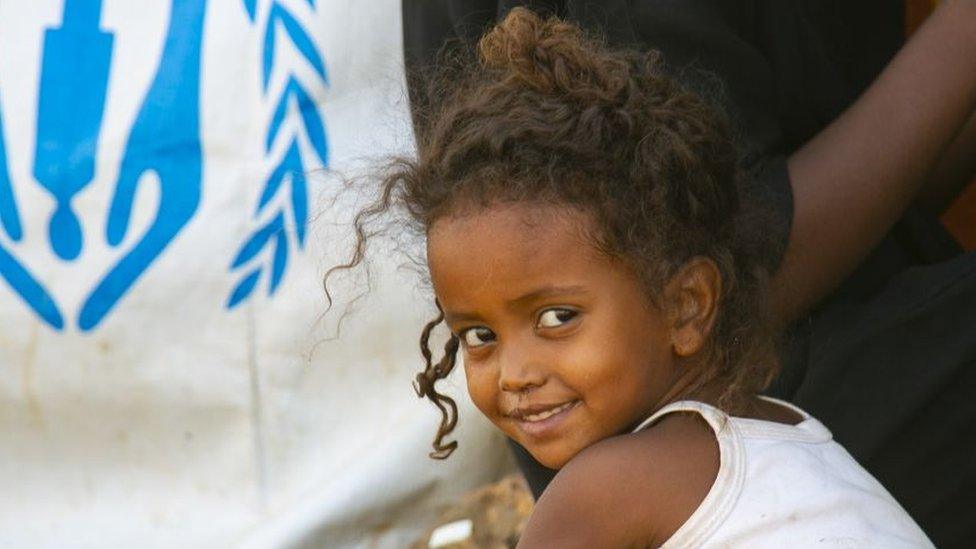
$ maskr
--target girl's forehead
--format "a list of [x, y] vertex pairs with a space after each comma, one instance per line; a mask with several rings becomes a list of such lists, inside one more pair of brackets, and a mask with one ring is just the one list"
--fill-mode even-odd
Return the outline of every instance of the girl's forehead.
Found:
[[435, 291], [444, 306], [451, 309], [456, 305], [473, 306], [471, 300], [499, 301], [547, 287], [601, 287], [622, 276], [629, 277], [597, 250], [585, 235], [589, 217], [575, 210], [554, 208], [547, 212], [515, 206], [491, 208], [473, 215], [445, 218], [437, 222], [428, 233], [428, 262]]
[[428, 233], [428, 262], [435, 293], [449, 324], [475, 319], [499, 323], [513, 313], [520, 318], [540, 306], [557, 301], [583, 307], [612, 302], [617, 310], [626, 310], [625, 305], [637, 303], [650, 305], [642, 284], [630, 268], [598, 251], [586, 233], [589, 216], [572, 210], [552, 211], [547, 215], [516, 208], [495, 208], [476, 215], [442, 219]]
[[593, 247], [586, 235], [591, 233], [592, 223], [589, 216], [577, 210], [566, 207], [515, 203], [499, 205], [472, 212], [444, 217], [434, 222], [427, 233], [428, 261], [448, 260], [455, 256], [469, 257], [489, 254], [494, 261], [509, 257], [527, 263], [535, 256], [564, 252], [571, 249], [578, 253], [587, 253]]

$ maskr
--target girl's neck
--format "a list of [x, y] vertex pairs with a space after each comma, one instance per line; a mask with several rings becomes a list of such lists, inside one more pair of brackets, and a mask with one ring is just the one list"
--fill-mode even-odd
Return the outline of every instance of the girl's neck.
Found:
[[702, 382], [703, 369], [696, 364], [679, 364], [677, 373], [669, 388], [654, 405], [655, 411], [673, 402], [684, 400], [692, 400], [706, 403], [721, 408], [720, 403], [722, 395], [725, 393], [726, 385], [717, 379]]
[[700, 369], [690, 366], [681, 373], [669, 389], [655, 405], [655, 411], [673, 402], [684, 400], [691, 400], [705, 403], [727, 412], [732, 416], [794, 425], [802, 421], [803, 417], [796, 412], [779, 404], [761, 398], [756, 394], [742, 395], [734, 400], [731, 409], [727, 394], [728, 386], [721, 378], [702, 383]]

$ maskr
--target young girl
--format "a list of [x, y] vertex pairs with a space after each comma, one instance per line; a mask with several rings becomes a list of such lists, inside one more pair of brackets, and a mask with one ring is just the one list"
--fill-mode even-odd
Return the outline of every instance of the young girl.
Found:
[[[421, 131], [417, 159], [398, 163], [384, 181], [380, 202], [357, 218], [360, 234], [369, 217], [400, 206], [427, 238], [427, 260], [441, 315], [425, 328], [421, 341], [428, 368], [417, 377], [418, 393], [431, 399], [445, 415], [434, 443], [437, 457], [446, 457], [457, 444], [443, 441], [457, 420], [454, 403], [435, 389], [435, 382], [451, 373], [461, 349], [470, 396], [481, 412], [545, 466], [561, 470], [538, 503], [520, 544], [530, 547], [702, 546], [931, 546], [930, 542], [887, 491], [854, 461], [815, 418], [783, 402], [757, 396], [776, 372], [766, 311], [762, 228], [738, 224], [737, 159], [725, 122], [707, 103], [667, 75], [655, 56], [611, 51], [582, 37], [577, 27], [554, 19], [544, 21], [524, 10], [515, 10], [479, 44], [480, 62], [454, 75]], [[452, 332], [442, 359], [435, 364], [428, 343], [432, 328], [444, 321]]]
[[[741, 219], [761, 214], [765, 233], [771, 242], [769, 307], [779, 326], [787, 326], [778, 374], [764, 393], [793, 402], [819, 418], [851, 455], [884, 485], [939, 547], [971, 547], [976, 535], [976, 460], [976, 368], [976, 331], [976, 253], [963, 254], [937, 219], [956, 192], [976, 176], [976, 22], [972, 2], [943, 0], [922, 28], [904, 43], [904, 2], [784, 2], [777, 0], [701, 0], [674, 2], [655, 0], [439, 0], [404, 4], [404, 45], [412, 103], [424, 104], [425, 69], [449, 52], [461, 49], [519, 4], [567, 19], [621, 47], [660, 51], [670, 70], [707, 70], [722, 86], [723, 111], [733, 113], [738, 136], [748, 147], [741, 163], [751, 176], [743, 179]], [[520, 468], [537, 499], [557, 472], [541, 466], [523, 449], [511, 443]], [[934, 2], [910, 0], [905, 4], [934, 6]]]

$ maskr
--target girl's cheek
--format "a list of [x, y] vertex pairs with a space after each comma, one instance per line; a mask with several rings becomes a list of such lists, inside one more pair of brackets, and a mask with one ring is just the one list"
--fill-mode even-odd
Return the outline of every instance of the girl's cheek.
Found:
[[492, 387], [497, 387], [488, 369], [482, 365], [473, 365], [469, 366], [466, 360], [464, 368], [469, 396], [474, 404], [482, 413], [492, 419], [496, 408], [496, 394]]

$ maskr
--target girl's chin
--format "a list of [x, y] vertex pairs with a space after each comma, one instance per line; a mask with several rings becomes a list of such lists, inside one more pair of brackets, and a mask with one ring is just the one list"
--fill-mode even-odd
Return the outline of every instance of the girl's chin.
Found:
[[581, 451], [577, 449], [561, 448], [555, 448], [550, 443], [548, 448], [541, 445], [537, 445], [533, 447], [526, 446], [526, 450], [531, 454], [536, 461], [547, 468], [555, 470], [561, 469], [564, 466]]

